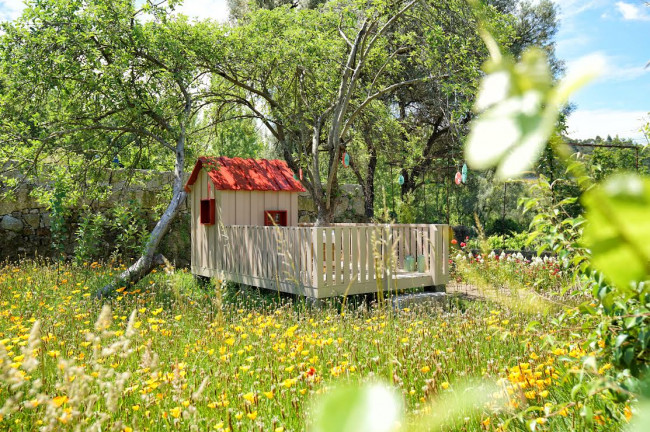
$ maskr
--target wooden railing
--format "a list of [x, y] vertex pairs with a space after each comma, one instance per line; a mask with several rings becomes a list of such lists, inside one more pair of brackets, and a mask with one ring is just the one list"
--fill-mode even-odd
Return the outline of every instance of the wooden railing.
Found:
[[247, 284], [267, 287], [271, 284], [282, 290], [293, 292], [304, 290], [306, 294], [321, 297], [345, 293], [376, 292], [378, 280], [384, 283], [384, 289], [400, 288], [397, 283], [393, 288], [390, 282], [397, 280], [399, 274], [405, 274], [405, 258], [410, 255], [417, 261], [424, 259], [425, 264], [424, 273], [420, 274], [421, 282], [433, 285], [447, 284], [448, 278], [448, 254], [449, 234], [448, 225], [382, 225], [339, 224], [326, 227], [215, 226], [216, 235], [209, 237], [218, 243], [209, 248], [215, 251], [203, 265], [224, 273], [227, 277]]

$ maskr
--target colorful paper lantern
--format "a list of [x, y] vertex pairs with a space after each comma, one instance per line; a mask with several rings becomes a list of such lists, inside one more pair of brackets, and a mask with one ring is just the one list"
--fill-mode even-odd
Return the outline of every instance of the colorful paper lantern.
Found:
[[349, 167], [350, 162], [350, 158], [348, 153], [346, 152], [344, 152], [342, 158], [342, 163], [345, 168]]
[[398, 182], [400, 186], [404, 184], [405, 182], [404, 176], [402, 175], [400, 175], [398, 179]]
[[461, 172], [457, 172], [455, 176], [455, 183], [458, 185], [460, 185], [462, 181], [462, 176]]
[[468, 171], [466, 163], [464, 163], [461, 171], [462, 177], [462, 183], [466, 183], [467, 181], [467, 177]]

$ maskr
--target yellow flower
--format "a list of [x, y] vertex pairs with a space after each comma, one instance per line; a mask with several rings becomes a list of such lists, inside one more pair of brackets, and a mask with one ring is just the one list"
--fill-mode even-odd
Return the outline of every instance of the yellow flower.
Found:
[[427, 365], [424, 366], [420, 369], [422, 373], [426, 373], [430, 371], [430, 367]]
[[257, 416], [257, 411], [253, 411], [255, 412], [248, 413], [247, 416], [250, 420], [255, 420]]
[[491, 421], [489, 417], [487, 418], [486, 419], [482, 421], [483, 426], [485, 426], [485, 427], [489, 426], [490, 422]]
[[275, 429], [274, 432], [284, 432], [285, 428], [284, 430], [284, 427], [279, 427]]
[[178, 314], [180, 315], [177, 315], [173, 318], [177, 321], [180, 321], [182, 319], [182, 315]]
[[632, 412], [629, 406], [627, 404], [624, 408], [624, 413], [626, 420], [627, 421], [629, 422], [632, 417]]
[[442, 388], [446, 390], [447, 389], [449, 388], [450, 384], [447, 382], [443, 382], [441, 385]]
[[182, 411], [180, 407], [175, 407], [170, 410], [170, 414], [175, 418], [179, 418], [181, 414]]
[[549, 393], [548, 390], [544, 390], [539, 393], [540, 398], [541, 397], [544, 398], [548, 397]]
[[125, 426], [122, 430], [122, 432], [133, 432], [133, 429], [131, 427]]
[[243, 397], [246, 401], [250, 403], [254, 403], [255, 399], [255, 394], [251, 392], [248, 393], [243, 395]]
[[268, 391], [270, 392], [264, 392], [264, 395], [269, 399], [273, 399], [274, 395], [273, 391]]
[[52, 401], [57, 408], [68, 401], [68, 397], [64, 395], [63, 396], [59, 396], [55, 397]]
[[244, 413], [240, 412], [236, 414], [235, 417], [237, 420], [241, 420], [243, 418], [243, 414]]
[[134, 411], [138, 411], [140, 409], [140, 405], [136, 405], [138, 404], [134, 405], [133, 404], [132, 409]]

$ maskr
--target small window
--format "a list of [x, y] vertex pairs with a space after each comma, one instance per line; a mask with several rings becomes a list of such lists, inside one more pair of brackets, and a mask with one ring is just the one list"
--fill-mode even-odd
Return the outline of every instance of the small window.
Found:
[[200, 203], [200, 223], [204, 225], [215, 225], [215, 199], [202, 199]]
[[280, 226], [287, 226], [287, 211], [265, 211], [265, 215], [264, 226], [271, 226], [275, 225]]

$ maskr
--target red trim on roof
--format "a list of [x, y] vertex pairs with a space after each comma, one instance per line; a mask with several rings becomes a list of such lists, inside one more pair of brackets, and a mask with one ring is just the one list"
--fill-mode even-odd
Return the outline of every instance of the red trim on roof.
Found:
[[216, 189], [221, 190], [275, 191], [304, 192], [305, 190], [300, 181], [295, 179], [293, 173], [284, 160], [248, 159], [220, 157], [200, 157], [197, 161], [191, 174], [185, 186], [185, 190], [189, 193], [192, 185], [196, 182], [200, 170], [206, 167]]

